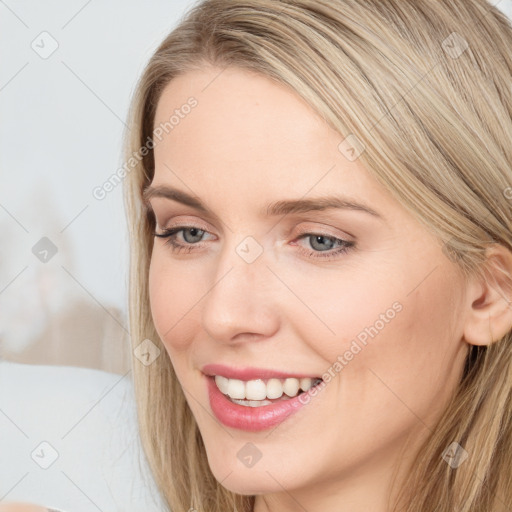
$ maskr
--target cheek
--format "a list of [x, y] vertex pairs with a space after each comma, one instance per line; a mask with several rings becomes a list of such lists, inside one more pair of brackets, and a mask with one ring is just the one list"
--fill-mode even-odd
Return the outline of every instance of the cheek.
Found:
[[[322, 358], [330, 364], [334, 364], [338, 357], [348, 351], [347, 358], [356, 362], [355, 354], [361, 352], [361, 348], [366, 346], [384, 334], [402, 313], [403, 309], [400, 299], [400, 291], [395, 289], [392, 282], [376, 282], [375, 276], [358, 269], [353, 272], [345, 271], [328, 275], [312, 272], [304, 273], [293, 280], [296, 289], [300, 289], [300, 301], [290, 301], [295, 309], [294, 314], [290, 311], [289, 318], [300, 318], [301, 338], [312, 346], [316, 352], [321, 354]], [[290, 281], [293, 276], [287, 276]]]
[[[371, 312], [362, 328], [358, 325], [358, 332], [351, 331], [351, 339], [357, 339], [360, 333], [368, 334], [366, 345], [359, 343], [361, 349], [346, 366], [343, 371], [343, 378], [350, 390], [357, 392], [361, 403], [373, 403], [376, 415], [384, 418], [392, 410], [398, 419], [400, 413], [405, 421], [411, 414], [411, 409], [423, 419], [436, 414], [436, 409], [442, 405], [455, 388], [460, 367], [460, 340], [454, 323], [458, 305], [453, 296], [457, 283], [450, 280], [450, 276], [441, 272], [437, 275], [433, 275], [416, 288], [412, 286], [401, 293], [383, 293], [377, 299], [367, 300], [365, 311]], [[395, 314], [387, 309], [394, 301], [397, 306]]]
[[187, 349], [191, 342], [191, 336], [198, 322], [194, 320], [194, 307], [200, 298], [198, 289], [197, 274], [189, 272], [178, 265], [174, 264], [158, 250], [153, 253], [149, 270], [149, 292], [151, 312], [156, 330], [169, 353], [175, 350], [180, 351]]
[[301, 298], [319, 318], [307, 313], [302, 321], [301, 337], [326, 361], [326, 372], [336, 384], [358, 397], [354, 404], [379, 401], [394, 400], [393, 391], [408, 402], [418, 404], [421, 396], [425, 406], [431, 399], [432, 393], [441, 392], [442, 387], [451, 387], [458, 371], [457, 362], [460, 335], [454, 322], [459, 304], [454, 296], [454, 291], [459, 285], [453, 275], [441, 269], [417, 286], [421, 279], [414, 275], [419, 272], [413, 269], [408, 279], [398, 280], [394, 278], [399, 272], [389, 274], [389, 279], [382, 277], [377, 283], [375, 275], [361, 273], [345, 274], [343, 279], [330, 281], [329, 286], [319, 287], [319, 280], [312, 276], [302, 279], [300, 289], [305, 291]]

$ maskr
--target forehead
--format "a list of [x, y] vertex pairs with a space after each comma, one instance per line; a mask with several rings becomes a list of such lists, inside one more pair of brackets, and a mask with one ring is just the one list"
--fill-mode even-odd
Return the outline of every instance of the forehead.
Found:
[[[157, 108], [154, 126], [168, 128], [155, 145], [155, 183], [188, 186], [200, 195], [236, 189], [239, 206], [243, 205], [247, 198], [256, 196], [271, 199], [297, 198], [307, 195], [336, 194], [357, 195], [367, 203], [377, 201], [384, 191], [358, 160], [350, 161], [338, 148], [344, 137], [334, 130], [301, 98], [292, 90], [262, 75], [236, 68], [207, 68], [184, 73], [168, 84], [162, 93]], [[195, 106], [190, 108], [184, 106], [191, 103], [191, 97]]]
[[[288, 88], [264, 76], [236, 68], [221, 70], [214, 68], [205, 68], [204, 70], [189, 72], [174, 79], [164, 90], [159, 101], [155, 118], [155, 127], [165, 125], [174, 113], [178, 114], [168, 138], [170, 145], [175, 147], [181, 144], [200, 146], [202, 151], [209, 150], [235, 157], [243, 156], [262, 159], [268, 154], [268, 160], [293, 149], [293, 154], [287, 153], [287, 157], [306, 155], [314, 150], [316, 154], [327, 151], [332, 142], [328, 136], [339, 138], [323, 121], [306, 102]], [[179, 115], [190, 98], [194, 98], [198, 104], [187, 114]], [[157, 153], [167, 148], [165, 143], [156, 149]]]

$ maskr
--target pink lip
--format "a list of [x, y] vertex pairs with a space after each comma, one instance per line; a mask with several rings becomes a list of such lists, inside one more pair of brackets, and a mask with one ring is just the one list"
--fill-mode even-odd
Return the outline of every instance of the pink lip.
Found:
[[231, 402], [231, 400], [219, 390], [213, 376], [206, 376], [210, 405], [213, 412], [219, 421], [223, 424], [228, 427], [254, 432], [268, 429], [282, 422], [295, 412], [308, 403], [301, 398], [302, 394], [288, 400], [276, 402], [272, 404], [255, 408], [241, 405]]
[[236, 368], [227, 366], [220, 364], [207, 364], [202, 369], [203, 373], [208, 376], [220, 375], [227, 378], [243, 380], [264, 379], [262, 380], [273, 378], [304, 378], [309, 377], [313, 379], [320, 378], [319, 376], [284, 372], [267, 369], [252, 367]]

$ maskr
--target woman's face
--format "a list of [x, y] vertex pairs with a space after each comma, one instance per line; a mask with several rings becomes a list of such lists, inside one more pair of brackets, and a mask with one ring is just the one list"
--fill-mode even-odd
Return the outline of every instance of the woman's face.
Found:
[[[367, 171], [347, 142], [294, 93], [269, 79], [238, 69], [207, 68], [177, 77], [165, 88], [158, 105], [154, 127], [166, 127], [160, 141], [155, 137], [155, 174], [149, 199], [157, 221], [156, 233], [182, 226], [170, 239], [180, 247], [172, 249], [168, 239], [155, 237], [150, 268], [150, 296], [153, 319], [199, 427], [213, 473], [224, 487], [241, 494], [265, 494], [305, 508], [321, 495], [326, 501], [337, 492], [365, 494], [367, 500], [380, 503], [395, 463], [413, 456], [413, 451], [400, 452], [408, 436], [416, 440], [429, 433], [459, 380], [468, 346], [463, 338], [464, 281], [435, 239]], [[309, 378], [324, 377], [324, 383], [290, 401], [283, 398], [294, 394], [301, 383], [307, 390]], [[245, 392], [255, 402], [246, 406], [230, 401]], [[194, 198], [194, 204], [182, 201], [163, 186]], [[327, 197], [339, 201], [338, 207], [319, 207]], [[261, 397], [281, 395], [281, 399], [264, 402]], [[210, 375], [220, 375], [221, 392]]]

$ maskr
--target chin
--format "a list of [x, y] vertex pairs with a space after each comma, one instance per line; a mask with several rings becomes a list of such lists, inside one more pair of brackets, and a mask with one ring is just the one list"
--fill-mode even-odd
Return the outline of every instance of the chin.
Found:
[[283, 490], [268, 474], [263, 475], [247, 473], [245, 476], [237, 475], [234, 472], [227, 477], [223, 475], [219, 479], [215, 473], [216, 478], [223, 487], [236, 494], [250, 496], [255, 495], [276, 493]]
[[208, 457], [208, 463], [211, 471], [218, 482], [225, 488], [234, 493], [242, 495], [254, 495], [281, 492], [284, 485], [287, 489], [292, 485], [297, 484], [296, 478], [292, 475], [285, 475], [282, 471], [282, 463], [275, 466], [269, 464], [270, 460], [264, 463], [262, 459], [251, 467], [247, 467], [236, 457], [236, 451], [232, 458], [226, 456], [226, 451], [223, 453], [216, 454]]

